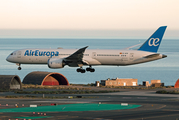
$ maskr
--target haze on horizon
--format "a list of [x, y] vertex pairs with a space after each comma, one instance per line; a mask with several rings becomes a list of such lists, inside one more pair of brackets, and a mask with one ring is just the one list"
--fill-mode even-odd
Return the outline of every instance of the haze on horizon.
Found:
[[[108, 31], [137, 30], [141, 31], [146, 30], [152, 31], [156, 30], [159, 26], [168, 25], [167, 31], [170, 31], [169, 33], [173, 33], [171, 31], [175, 31], [175, 37], [178, 37], [179, 26], [179, 17], [178, 13], [179, 9], [179, 0], [116, 0], [56, 0], [1, 0], [0, 3], [0, 37], [15, 36], [36, 36], [38, 33], [42, 36], [51, 36], [56, 35], [58, 38], [59, 31], [74, 31], [87, 30], [82, 34], [90, 34], [91, 36], [95, 36], [95, 32], [88, 32], [94, 30]], [[72, 33], [75, 34], [75, 32], [68, 32], [61, 35], [62, 36], [68, 36]], [[50, 31], [57, 30], [54, 33], [44, 32], [44, 30]], [[22, 32], [27, 29], [27, 32]], [[80, 32], [75, 35], [80, 35]], [[104, 31], [102, 34], [106, 34]], [[173, 34], [169, 35], [173, 37]], [[28, 32], [31, 31], [31, 33]]]

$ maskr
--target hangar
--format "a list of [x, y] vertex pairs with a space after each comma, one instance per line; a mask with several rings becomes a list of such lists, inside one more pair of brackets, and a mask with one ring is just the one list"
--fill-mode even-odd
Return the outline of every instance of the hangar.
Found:
[[179, 88], [179, 79], [178, 79], [175, 84], [174, 88]]
[[69, 83], [66, 77], [63, 75], [59, 73], [53, 72], [47, 72], [39, 71], [36, 71], [32, 72], [26, 75], [24, 79], [23, 80], [23, 84], [32, 84], [37, 85], [35, 84], [40, 85], [69, 85]]
[[0, 84], [1, 82], [0, 87], [2, 89], [7, 89], [5, 90], [10, 89], [22, 89], [22, 84], [20, 79], [19, 76], [15, 75], [0, 75]]

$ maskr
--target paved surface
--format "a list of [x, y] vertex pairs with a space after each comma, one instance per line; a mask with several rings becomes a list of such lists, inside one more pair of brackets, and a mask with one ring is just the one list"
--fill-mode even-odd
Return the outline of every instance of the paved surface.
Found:
[[[124, 110], [113, 110], [97, 111], [93, 111], [61, 112], [45, 112], [37, 113], [39, 112], [32, 113], [34, 112], [10, 113], [2, 113], [1, 111], [0, 116], [1, 120], [7, 120], [9, 119], [14, 120], [18, 117], [18, 120], [22, 120], [24, 116], [28, 118], [28, 119], [39, 120], [74, 120], [120, 120], [118, 119], [125, 120], [159, 120], [157, 119], [166, 120], [178, 120], [179, 118], [179, 95], [173, 94], [175, 95], [167, 94], [157, 94], [156, 95], [155, 90], [126, 90], [123, 92], [113, 93], [91, 94], [84, 94], [80, 96], [86, 96], [90, 98], [62, 99], [0, 99], [0, 105], [1, 103], [0, 109], [15, 108], [15, 103], [19, 107], [29, 107], [30, 104], [41, 106], [47, 106], [53, 104], [51, 103], [60, 104], [85, 103], [92, 103], [111, 104], [118, 104], [125, 103], [137, 105], [142, 105], [143, 106], [137, 108]], [[65, 95], [68, 96], [77, 96], [75, 95]], [[6, 93], [2, 93], [0, 94], [4, 94]], [[5, 105], [8, 104], [8, 106]]]

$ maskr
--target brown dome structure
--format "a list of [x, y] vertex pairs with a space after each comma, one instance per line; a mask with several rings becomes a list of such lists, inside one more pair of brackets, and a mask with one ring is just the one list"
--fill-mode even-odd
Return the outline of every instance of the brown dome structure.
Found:
[[53, 72], [45, 72], [39, 71], [36, 71], [32, 72], [25, 76], [25, 78], [23, 80], [23, 84], [33, 84], [37, 85], [35, 84], [40, 85], [69, 85], [69, 83], [66, 77], [63, 75], [59, 73]]
[[0, 81], [1, 85], [0, 83], [0, 89], [22, 89], [22, 84], [20, 79], [19, 76], [15, 75], [0, 75]]

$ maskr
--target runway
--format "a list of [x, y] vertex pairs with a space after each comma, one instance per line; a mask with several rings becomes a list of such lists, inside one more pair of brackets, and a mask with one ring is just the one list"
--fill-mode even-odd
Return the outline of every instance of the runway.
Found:
[[[30, 104], [41, 106], [49, 106], [53, 103], [60, 105], [71, 104], [81, 103], [110, 104], [117, 104], [126, 103], [136, 105], [140, 105], [142, 106], [136, 108], [123, 110], [110, 110], [90, 111], [84, 111], [62, 112], [45, 112], [38, 114], [38, 112], [37, 111], [34, 115], [33, 112], [10, 113], [6, 113], [2, 112], [0, 114], [0, 118], [3, 119], [9, 119], [13, 120], [18, 119], [24, 119], [21, 117], [31, 117], [31, 119], [46, 120], [54, 120], [58, 119], [65, 120], [120, 120], [118, 119], [125, 120], [156, 120], [160, 119], [165, 120], [169, 120], [167, 119], [174, 120], [179, 119], [179, 95], [161, 94], [156, 94], [154, 90], [126, 90], [123, 92], [113, 93], [91, 94], [84, 94], [80, 96], [85, 96], [88, 98], [62, 99], [0, 99], [1, 106], [0, 106], [1, 109], [14, 108], [14, 106], [12, 105], [18, 104], [18, 107], [22, 108], [25, 107], [29, 107]], [[7, 104], [11, 105], [13, 106], [2, 106]], [[75, 95], [65, 95], [68, 96], [77, 96]], [[46, 115], [43, 114], [45, 113]]]

